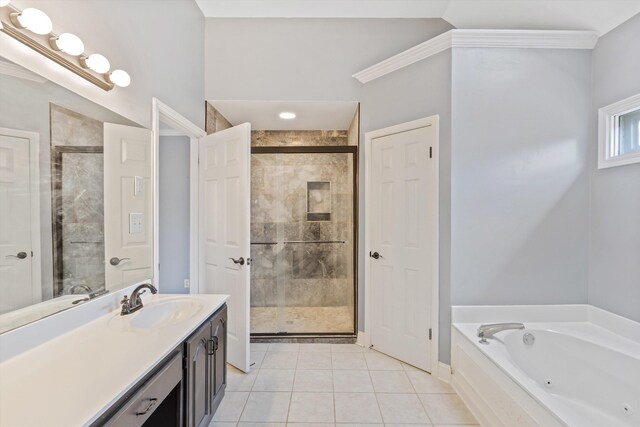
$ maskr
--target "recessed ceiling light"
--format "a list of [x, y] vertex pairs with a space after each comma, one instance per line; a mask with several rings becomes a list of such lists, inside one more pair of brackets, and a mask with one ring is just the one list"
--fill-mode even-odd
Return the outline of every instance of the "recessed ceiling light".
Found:
[[278, 116], [282, 119], [289, 120], [294, 119], [296, 118], [296, 114], [292, 112], [281, 112]]

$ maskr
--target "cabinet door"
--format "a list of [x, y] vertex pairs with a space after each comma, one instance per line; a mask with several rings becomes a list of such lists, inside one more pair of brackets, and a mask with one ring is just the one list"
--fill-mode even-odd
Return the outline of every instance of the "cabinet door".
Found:
[[224, 393], [224, 389], [226, 384], [226, 358], [227, 338], [226, 334], [227, 314], [226, 304], [216, 315], [213, 320], [212, 333], [212, 341], [210, 349], [213, 349], [213, 371], [212, 386], [213, 392], [211, 397], [212, 399], [211, 407], [214, 412]]
[[208, 353], [208, 345], [211, 335], [211, 321], [204, 324], [186, 343], [186, 368], [187, 372], [186, 399], [187, 426], [192, 427], [198, 427], [206, 424], [209, 420], [210, 408], [211, 384], [210, 380], [211, 374], [211, 368], [210, 357]]

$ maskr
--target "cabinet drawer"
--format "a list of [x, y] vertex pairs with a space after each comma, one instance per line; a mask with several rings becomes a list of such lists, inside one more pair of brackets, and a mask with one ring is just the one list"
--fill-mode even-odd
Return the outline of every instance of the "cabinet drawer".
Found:
[[121, 409], [105, 424], [106, 426], [131, 427], [142, 425], [182, 379], [182, 357], [180, 353], [176, 352], [175, 356], [147, 381], [143, 384], [139, 390], [126, 401]]

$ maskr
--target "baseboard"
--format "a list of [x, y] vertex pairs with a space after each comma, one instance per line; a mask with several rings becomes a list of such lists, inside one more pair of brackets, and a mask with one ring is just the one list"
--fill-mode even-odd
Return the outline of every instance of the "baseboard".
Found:
[[438, 362], [437, 369], [437, 377], [442, 381], [450, 384], [451, 382], [451, 366], [441, 362]]
[[366, 347], [370, 346], [368, 344], [368, 338], [365, 332], [363, 331], [358, 331], [357, 336], [356, 344], [366, 348]]

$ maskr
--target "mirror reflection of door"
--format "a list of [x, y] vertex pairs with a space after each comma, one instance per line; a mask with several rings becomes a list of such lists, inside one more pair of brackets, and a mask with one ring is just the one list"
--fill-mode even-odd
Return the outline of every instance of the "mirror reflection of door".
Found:
[[105, 246], [105, 276], [107, 289], [123, 283], [132, 284], [152, 277], [152, 197], [153, 193], [151, 176], [152, 172], [152, 135], [150, 130], [128, 126], [104, 123], [104, 196]]
[[32, 170], [32, 156], [37, 155], [38, 137], [28, 133], [0, 127], [0, 288], [2, 292], [0, 300], [0, 314], [21, 308], [39, 301], [41, 297], [39, 258], [34, 260], [33, 236], [39, 237], [39, 214], [37, 206], [32, 206], [33, 200], [38, 200], [39, 194], [32, 194], [33, 187], [37, 188], [37, 170]]

